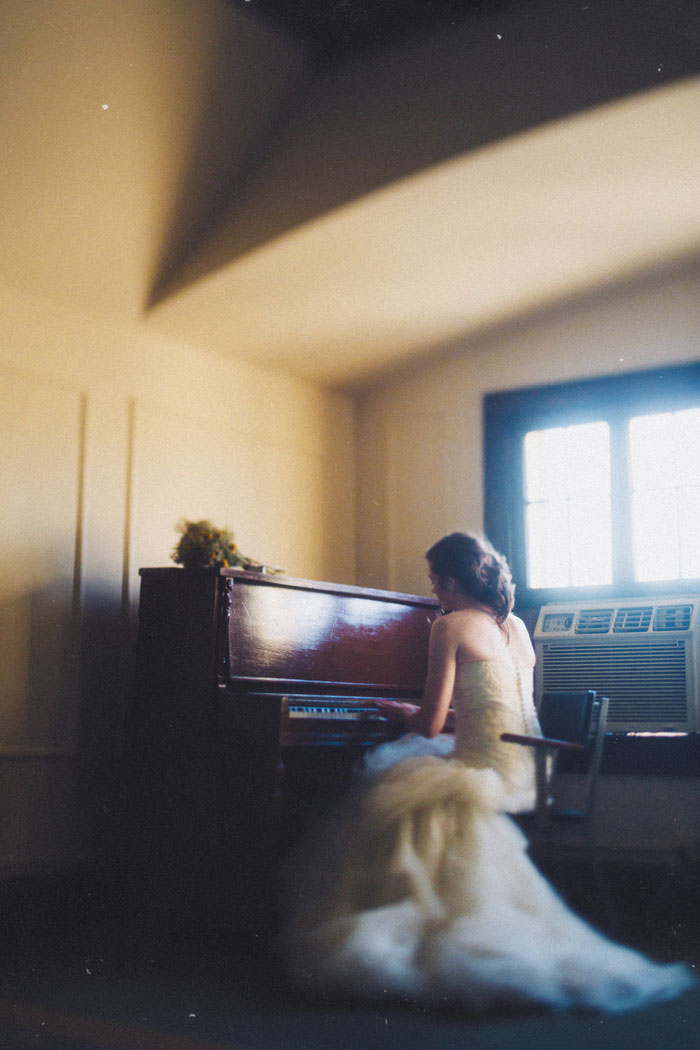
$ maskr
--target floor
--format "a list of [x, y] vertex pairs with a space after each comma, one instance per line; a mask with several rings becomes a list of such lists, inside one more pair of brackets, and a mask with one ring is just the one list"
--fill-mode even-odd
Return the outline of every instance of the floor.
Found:
[[[700, 989], [680, 1000], [624, 1017], [603, 1018], [584, 1014], [559, 1015], [537, 1011], [476, 1018], [427, 1010], [403, 1001], [364, 1005], [302, 1000], [286, 979], [269, 931], [194, 928], [179, 922], [156, 923], [118, 897], [113, 874], [98, 880], [65, 880], [62, 885], [17, 886], [2, 899], [2, 984], [0, 990], [0, 1044], [7, 1050], [95, 1050], [99, 1048], [142, 1050], [314, 1050], [408, 1050], [419, 1046], [424, 1050], [488, 1050], [516, 1046], [520, 1050], [567, 1050], [633, 1046], [637, 1050], [700, 1050]], [[700, 968], [700, 876], [699, 872], [646, 867], [608, 872], [611, 907], [600, 913], [600, 898], [583, 872], [573, 869], [557, 874], [560, 888], [579, 910], [622, 941], [665, 961], [682, 960]]]

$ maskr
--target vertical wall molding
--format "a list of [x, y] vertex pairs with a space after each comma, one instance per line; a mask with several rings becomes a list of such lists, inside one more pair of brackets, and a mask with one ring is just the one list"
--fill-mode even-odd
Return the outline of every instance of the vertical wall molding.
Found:
[[[68, 734], [72, 744], [67, 753], [77, 755], [77, 706], [80, 688], [79, 684], [84, 606], [84, 551], [85, 529], [85, 500], [88, 422], [88, 396], [84, 392], [79, 395], [77, 405], [77, 443], [75, 513], [75, 528], [73, 550], [73, 568], [68, 646], [65, 653], [61, 676], [60, 693], [65, 709], [73, 711], [73, 722]], [[66, 754], [66, 748], [58, 748], [58, 754]], [[53, 748], [46, 748], [46, 755], [53, 754]], [[34, 751], [29, 749], [28, 754], [33, 755]]]
[[132, 543], [131, 539], [133, 511], [134, 463], [136, 415], [136, 398], [129, 398], [127, 405], [126, 436], [125, 488], [124, 495], [122, 580], [121, 593], [121, 606], [123, 625], [127, 626], [130, 615], [130, 580]]
[[84, 526], [85, 516], [85, 491], [87, 440], [88, 408], [88, 397], [84, 392], [80, 397], [78, 407], [78, 448], [75, 534], [73, 576], [72, 611], [74, 625], [79, 625], [82, 609], [83, 575]]

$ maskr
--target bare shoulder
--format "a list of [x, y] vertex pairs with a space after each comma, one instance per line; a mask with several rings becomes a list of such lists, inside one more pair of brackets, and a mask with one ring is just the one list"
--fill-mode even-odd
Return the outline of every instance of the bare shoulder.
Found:
[[529, 639], [529, 633], [523, 620], [519, 617], [512, 613], [508, 617], [506, 622], [507, 622], [508, 629], [514, 631], [516, 636], [521, 639]]
[[456, 619], [454, 613], [448, 613], [440, 616], [433, 621], [431, 628], [431, 639], [444, 642], [453, 637], [460, 631], [460, 626]]
[[[503, 653], [506, 640], [503, 628], [497, 625], [492, 615], [480, 609], [471, 608], [453, 611], [439, 618], [433, 623], [431, 633], [431, 645], [435, 651], [441, 651], [455, 656], [460, 663], [494, 658]], [[526, 626], [520, 618], [511, 615], [506, 622], [507, 642], [513, 661], [520, 666], [534, 666], [535, 656]]]
[[482, 610], [470, 608], [449, 613], [444, 619], [451, 622], [446, 627], [452, 644], [460, 661], [471, 661], [491, 658], [503, 644], [501, 630], [496, 624], [492, 616]]
[[431, 636], [437, 640], [445, 642], [450, 641], [455, 642], [470, 636], [479, 627], [480, 617], [484, 615], [474, 610], [461, 610], [449, 612], [441, 616], [432, 623]]
[[432, 630], [441, 634], [460, 634], [476, 629], [491, 618], [480, 610], [470, 608], [452, 611], [439, 617], [433, 622]]
[[521, 619], [513, 614], [508, 617], [507, 624], [507, 628], [509, 632], [509, 643], [512, 647], [517, 661], [527, 666], [534, 666], [535, 662], [535, 655], [529, 633], [525, 624]]

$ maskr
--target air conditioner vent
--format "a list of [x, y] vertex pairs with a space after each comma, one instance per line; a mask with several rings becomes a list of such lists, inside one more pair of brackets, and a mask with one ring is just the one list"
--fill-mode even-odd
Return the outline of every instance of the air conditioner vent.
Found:
[[700, 593], [687, 592], [664, 595], [625, 596], [618, 600], [603, 595], [582, 601], [542, 605], [533, 635], [536, 649], [535, 694], [538, 699], [544, 691], [559, 692], [594, 689], [609, 699], [607, 724], [609, 733], [700, 733]]
[[632, 640], [615, 642], [611, 639], [545, 643], [539, 652], [542, 691], [565, 691], [583, 688], [593, 688], [610, 699], [608, 722], [611, 728], [642, 723], [649, 727], [656, 726], [661, 728], [688, 723], [689, 716], [687, 688], [687, 654], [684, 641], [667, 640], [654, 642], [650, 635], [634, 644]]
[[614, 622], [613, 629], [614, 633], [637, 633], [647, 631], [651, 623], [653, 608], [652, 606], [633, 606], [631, 607], [622, 607], [617, 609]]
[[608, 632], [612, 619], [614, 609], [608, 608], [606, 609], [582, 609], [580, 610], [575, 630], [575, 634], [599, 634]]
[[654, 622], [654, 630], [659, 631], [671, 631], [688, 630], [690, 626], [693, 606], [689, 604], [685, 605], [670, 605], [657, 607]]

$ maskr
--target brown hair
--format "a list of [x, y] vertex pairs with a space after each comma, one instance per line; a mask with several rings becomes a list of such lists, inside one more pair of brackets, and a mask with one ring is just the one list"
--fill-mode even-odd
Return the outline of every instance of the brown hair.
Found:
[[432, 571], [443, 583], [448, 578], [453, 578], [463, 593], [493, 611], [497, 624], [502, 625], [513, 608], [515, 588], [506, 559], [496, 552], [486, 538], [459, 532], [455, 532], [443, 537], [427, 551], [426, 556]]

